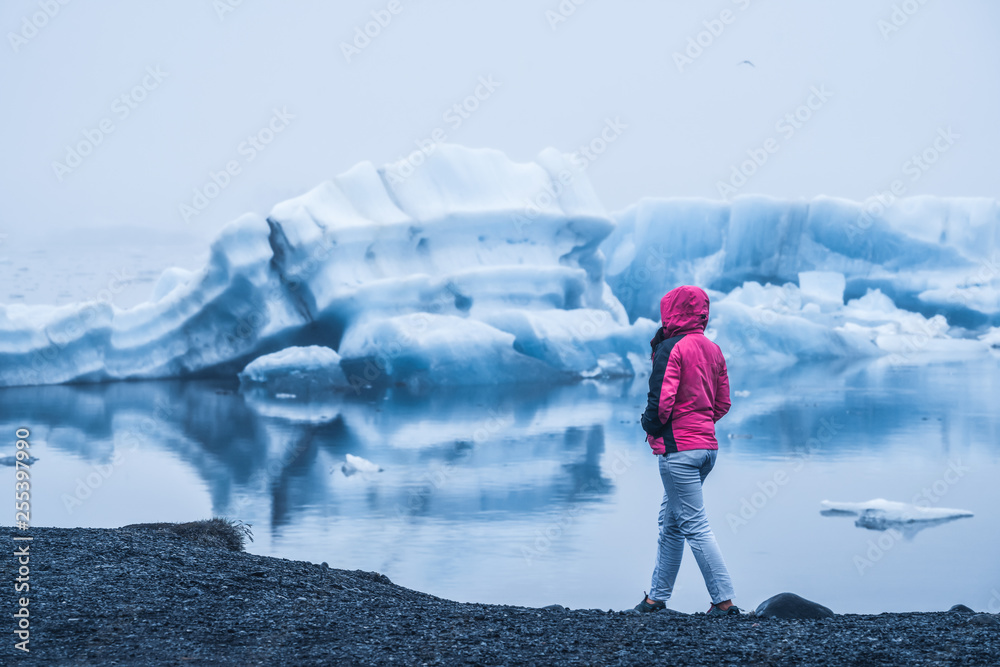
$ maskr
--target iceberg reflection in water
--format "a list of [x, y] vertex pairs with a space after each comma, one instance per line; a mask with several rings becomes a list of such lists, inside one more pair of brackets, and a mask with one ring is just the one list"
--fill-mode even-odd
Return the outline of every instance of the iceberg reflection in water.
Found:
[[[115, 526], [144, 521], [181, 521], [222, 514], [254, 524], [254, 552], [383, 572], [399, 583], [453, 599], [520, 604], [624, 608], [647, 584], [655, 553], [656, 516], [662, 491], [654, 459], [642, 439], [638, 419], [647, 390], [641, 377], [635, 381], [436, 390], [418, 396], [395, 389], [384, 395], [332, 395], [314, 402], [239, 392], [234, 382], [168, 381], [0, 389], [0, 424], [10, 433], [23, 426], [32, 431], [34, 523], [41, 526]], [[877, 364], [799, 366], [772, 373], [733, 365], [733, 389], [746, 392], [719, 426], [720, 461], [705, 485], [709, 516], [746, 607], [780, 590], [793, 590], [842, 611], [945, 609], [958, 601], [985, 609], [991, 588], [1000, 589], [996, 477], [1000, 472], [1000, 419], [990, 399], [1000, 372], [977, 364], [895, 367]], [[916, 503], [930, 489], [930, 505], [970, 508], [975, 519], [944, 524], [870, 555], [872, 534], [815, 512], [822, 498], [891, 498]], [[707, 598], [696, 565], [686, 555], [672, 606], [687, 611], [700, 610]], [[349, 455], [369, 461], [384, 470], [347, 476], [340, 471]], [[872, 564], [861, 573], [854, 565], [859, 554]], [[935, 566], [945, 559], [956, 564], [945, 573]], [[753, 439], [730, 439], [729, 433], [751, 434]]]

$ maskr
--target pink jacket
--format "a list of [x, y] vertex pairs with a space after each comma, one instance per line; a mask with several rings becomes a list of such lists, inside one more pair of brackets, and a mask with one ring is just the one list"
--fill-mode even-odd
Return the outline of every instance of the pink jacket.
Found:
[[729, 410], [731, 404], [726, 363], [720, 348], [704, 336], [709, 312], [709, 298], [701, 288], [690, 286], [682, 286], [672, 290], [661, 299], [660, 307], [663, 330], [654, 340], [653, 367], [649, 382], [648, 403], [641, 421], [654, 455], [693, 449], [718, 449], [714, 426]]

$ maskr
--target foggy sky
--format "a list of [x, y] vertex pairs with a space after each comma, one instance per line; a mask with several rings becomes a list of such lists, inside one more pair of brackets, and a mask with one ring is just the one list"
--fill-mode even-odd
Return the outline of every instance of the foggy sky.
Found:
[[[152, 230], [209, 236], [245, 210], [266, 214], [276, 202], [298, 194], [366, 159], [379, 165], [407, 154], [438, 129], [451, 142], [500, 149], [517, 161], [528, 161], [548, 145], [569, 153], [599, 137], [609, 120], [621, 131], [586, 170], [607, 209], [618, 210], [644, 196], [719, 196], [718, 181], [728, 182], [734, 165], [777, 146], [738, 192], [798, 198], [824, 194], [861, 200], [903, 178], [907, 193], [1000, 197], [996, 152], [1000, 144], [1000, 6], [987, 0], [891, 1], [715, 0], [711, 2], [587, 0], [580, 5], [556, 0], [345, 2], [245, 0], [223, 14], [228, 0], [177, 0], [172, 2], [17, 0], [0, 7], [3, 119], [0, 231], [12, 237], [100, 226], [134, 228], [141, 239], [156, 239]], [[185, 221], [179, 209], [232, 161], [240, 168], [203, 211]], [[113, 129], [69, 172], [53, 165], [102, 125]], [[345, 56], [344, 47], [374, 18], [391, 19], [364, 47]], [[939, 140], [935, 164], [915, 166], [910, 157], [934, 147]], [[284, 123], [259, 151], [247, 139]], [[705, 47], [679, 66], [676, 57], [700, 38]], [[454, 110], [479, 87], [473, 112]]]

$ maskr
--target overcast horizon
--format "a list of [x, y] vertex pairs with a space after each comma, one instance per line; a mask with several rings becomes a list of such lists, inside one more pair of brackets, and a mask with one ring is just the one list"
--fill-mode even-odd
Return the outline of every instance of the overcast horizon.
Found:
[[[944, 3], [851, 0], [845, 3], [733, 0], [699, 4], [574, 2], [411, 3], [403, 0], [369, 2], [348, 6], [309, 2], [294, 5], [202, 0], [171, 3], [109, 1], [98, 6], [37, 0], [5, 3], [0, 12], [7, 47], [0, 61], [5, 88], [2, 195], [7, 207], [1, 230], [12, 239], [100, 227], [135, 229], [123, 245], [178, 233], [207, 238], [245, 211], [261, 213], [366, 159], [378, 165], [399, 159], [434, 137], [473, 147], [497, 148], [518, 162], [530, 161], [548, 145], [570, 154], [598, 138], [608, 125], [618, 132], [585, 171], [607, 210], [619, 210], [643, 197], [719, 197], [741, 163], [755, 157], [762, 164], [730, 193], [806, 198], [824, 195], [863, 200], [899, 179], [909, 195], [1000, 197], [994, 152], [1000, 144], [1000, 43], [1000, 6], [979, 0]], [[230, 162], [238, 167], [203, 210], [186, 216], [184, 211]]]

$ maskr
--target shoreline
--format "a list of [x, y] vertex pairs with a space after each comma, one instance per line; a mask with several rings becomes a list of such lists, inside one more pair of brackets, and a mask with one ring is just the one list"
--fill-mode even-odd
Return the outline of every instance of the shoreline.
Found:
[[[726, 664], [749, 665], [916, 665], [929, 664], [996, 665], [1000, 659], [1000, 615], [953, 611], [840, 615], [818, 620], [782, 620], [745, 614], [735, 619], [667, 611], [642, 615], [628, 611], [460, 603], [400, 587], [379, 573], [341, 570], [310, 563], [245, 553], [232, 538], [203, 537], [176, 524], [148, 524], [114, 529], [30, 529], [29, 653], [14, 649], [16, 620], [9, 615], [3, 663], [156, 665], [177, 664], [215, 665], [520, 664], [625, 665], [660, 660], [676, 665]], [[10, 585], [7, 609], [16, 611], [19, 596]], [[17, 576], [17, 556], [7, 556], [12, 580]], [[8, 545], [21, 545], [11, 538], [25, 535], [9, 527]]]

